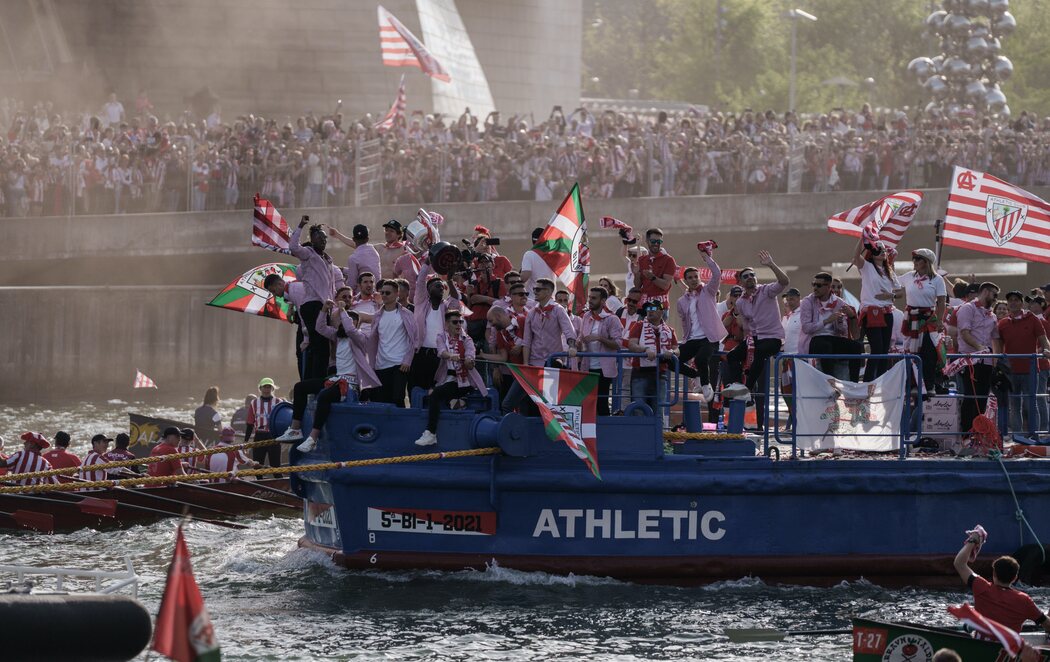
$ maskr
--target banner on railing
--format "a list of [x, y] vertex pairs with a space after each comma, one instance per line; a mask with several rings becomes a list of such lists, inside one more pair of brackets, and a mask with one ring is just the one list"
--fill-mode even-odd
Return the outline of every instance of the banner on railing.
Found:
[[797, 442], [799, 448], [807, 450], [842, 449], [885, 452], [899, 449], [905, 389], [906, 363], [902, 361], [871, 383], [859, 383], [837, 379], [820, 371], [804, 360], [796, 360], [794, 364], [796, 373], [795, 393]]

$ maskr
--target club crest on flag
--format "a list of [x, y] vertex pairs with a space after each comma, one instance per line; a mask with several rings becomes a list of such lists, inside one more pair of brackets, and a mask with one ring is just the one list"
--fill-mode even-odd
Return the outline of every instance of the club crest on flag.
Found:
[[284, 270], [283, 265], [276, 263], [263, 265], [252, 271], [243, 274], [237, 281], [237, 285], [254, 295], [266, 299], [272, 296], [263, 286], [266, 277], [272, 274], [279, 274], [284, 276]]
[[582, 407], [560, 404], [555, 405], [550, 405], [550, 411], [560, 417], [560, 422], [564, 420], [565, 432], [576, 441], [582, 442], [583, 437], [582, 418]]
[[577, 273], [582, 273], [589, 270], [589, 260], [583, 260], [584, 248], [583, 250], [586, 231], [586, 226], [581, 224], [576, 230], [572, 239], [572, 247], [570, 257], [570, 271]]
[[1003, 246], [1017, 235], [1023, 227], [1028, 215], [1028, 206], [1003, 197], [993, 196], [988, 196], [985, 211], [986, 222], [993, 239], [999, 246]]

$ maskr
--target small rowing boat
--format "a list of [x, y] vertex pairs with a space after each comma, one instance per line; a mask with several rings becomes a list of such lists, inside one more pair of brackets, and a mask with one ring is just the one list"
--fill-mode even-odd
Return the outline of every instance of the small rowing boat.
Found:
[[41, 492], [25, 494], [0, 494], [0, 513], [11, 513], [10, 517], [0, 517], [0, 529], [30, 529], [45, 532], [64, 532], [87, 528], [113, 528], [156, 521], [163, 518], [181, 516], [185, 510], [196, 519], [236, 527], [224, 520], [247, 514], [268, 513], [301, 514], [301, 500], [289, 491], [289, 481], [285, 478], [269, 478], [254, 481], [236, 480], [210, 483], [184, 482], [164, 486], [92, 489], [74, 492]]
[[[854, 617], [852, 621], [853, 627], [853, 662], [906, 661], [927, 662], [933, 659], [934, 653], [941, 648], [953, 649], [965, 662], [1004, 662], [1013, 658], [999, 643], [975, 638], [958, 629], [937, 627], [901, 622], [890, 622]], [[1039, 651], [1041, 660], [1050, 660], [1050, 647], [1043, 632], [1021, 634], [1026, 643]]]

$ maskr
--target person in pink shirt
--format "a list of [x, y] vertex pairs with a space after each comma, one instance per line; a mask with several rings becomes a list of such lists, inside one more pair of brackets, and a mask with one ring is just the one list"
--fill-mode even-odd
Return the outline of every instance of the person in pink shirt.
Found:
[[[588, 309], [579, 317], [580, 323], [578, 340], [581, 351], [590, 352], [615, 353], [621, 348], [623, 340], [623, 326], [618, 318], [606, 309], [608, 293], [603, 287], [594, 287], [589, 290]], [[609, 394], [612, 382], [617, 375], [618, 367], [616, 357], [581, 357], [577, 369], [599, 374], [596, 411], [599, 416], [610, 416]], [[569, 356], [575, 356], [576, 350], [569, 350]]]
[[[576, 333], [565, 309], [552, 300], [555, 290], [555, 284], [551, 279], [538, 278], [534, 290], [537, 305], [526, 315], [523, 342], [523, 360], [525, 365], [544, 366], [549, 356], [566, 350], [566, 346], [576, 348]], [[501, 403], [502, 413], [509, 413], [527, 396], [516, 380]], [[556, 367], [564, 367], [564, 363], [557, 359], [554, 363]]]
[[[798, 352], [802, 354], [827, 354], [860, 355], [864, 353], [864, 346], [852, 338], [857, 328], [858, 314], [846, 301], [832, 292], [832, 275], [826, 272], [820, 272], [814, 276], [812, 283], [813, 292], [802, 300], [800, 307], [801, 327]], [[849, 360], [849, 377], [851, 381], [859, 381], [863, 358]], [[833, 374], [840, 359], [822, 359], [821, 370], [827, 374]]]
[[[980, 283], [977, 297], [957, 308], [956, 319], [959, 336], [959, 344], [958, 351], [963, 354], [973, 354], [982, 352], [1001, 353], [1001, 344], [999, 330], [992, 308], [1000, 291], [996, 284], [989, 282]], [[965, 370], [962, 374], [962, 392], [964, 396], [961, 407], [961, 430], [965, 433], [969, 432], [976, 417], [984, 411], [987, 398], [994, 376], [993, 360], [989, 359], [973, 361], [972, 370]]]
[[[758, 254], [760, 263], [770, 269], [776, 277], [777, 281], [759, 286], [754, 269], [747, 266], [739, 272], [738, 279], [743, 287], [743, 294], [737, 299], [733, 313], [743, 328], [744, 340], [727, 355], [727, 367], [729, 378], [732, 382], [721, 392], [724, 398], [748, 398], [765, 372], [767, 359], [780, 352], [785, 336], [777, 297], [790, 283], [789, 276], [774, 262], [770, 252], [762, 250]], [[765, 423], [764, 397], [760, 394], [755, 400], [761, 423]]]
[[465, 321], [460, 310], [448, 310], [445, 314], [445, 330], [438, 336], [439, 362], [434, 378], [436, 385], [429, 395], [428, 418], [426, 427], [420, 438], [415, 441], [416, 446], [428, 446], [437, 444], [437, 429], [442, 407], [446, 406], [454, 399], [461, 398], [475, 389], [483, 394], [488, 391], [483, 380], [475, 367], [476, 348], [473, 341], [465, 331]]
[[378, 284], [382, 305], [376, 312], [369, 335], [369, 355], [372, 359], [372, 366], [381, 384], [372, 390], [371, 399], [377, 402], [387, 402], [401, 408], [405, 406], [406, 388], [408, 376], [418, 343], [417, 325], [413, 313], [398, 303], [398, 287], [391, 281], [383, 280]]
[[323, 225], [312, 225], [309, 232], [310, 242], [306, 245], [299, 244], [303, 228], [309, 221], [309, 217], [304, 215], [299, 224], [290, 237], [289, 244], [291, 254], [299, 259], [298, 277], [303, 286], [302, 302], [298, 310], [305, 331], [309, 336], [309, 345], [304, 355], [302, 371], [304, 378], [323, 378], [327, 371], [329, 360], [329, 344], [316, 332], [316, 322], [324, 301], [332, 299], [336, 291], [336, 280], [333, 273], [331, 257], [326, 253], [327, 241], [327, 233]]
[[[701, 284], [699, 270], [693, 267], [686, 268], [683, 275], [687, 290], [676, 302], [677, 313], [682, 325], [684, 341], [680, 347], [681, 357], [680, 372], [687, 377], [699, 379], [702, 393], [706, 402], [710, 402], [713, 398], [710, 375], [710, 359], [727, 333], [716, 308], [721, 271], [710, 252], [702, 251], [703, 258], [712, 274], [707, 284]], [[686, 365], [691, 359], [695, 359], [696, 369]]]
[[352, 238], [348, 238], [335, 228], [331, 228], [332, 236], [339, 240], [346, 245], [354, 249], [348, 259], [347, 266], [344, 271], [345, 282], [354, 288], [361, 273], [368, 272], [377, 275], [382, 273], [379, 252], [369, 243], [369, 231], [366, 225], [356, 224], [352, 231]]

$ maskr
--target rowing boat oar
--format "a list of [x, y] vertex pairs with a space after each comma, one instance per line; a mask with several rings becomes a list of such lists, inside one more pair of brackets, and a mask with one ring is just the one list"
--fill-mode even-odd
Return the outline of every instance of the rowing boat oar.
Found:
[[285, 508], [294, 510], [298, 512], [300, 507], [272, 500], [254, 496], [242, 494], [235, 492], [222, 490], [194, 483], [181, 481], [176, 483], [177, 485], [219, 494], [226, 496], [231, 496], [253, 501], [275, 507]]
[[[150, 493], [144, 489], [133, 489], [118, 485], [114, 485], [112, 489], [156, 500], [162, 502], [178, 505], [180, 509], [188, 507], [194, 509], [206, 511], [223, 516], [236, 516], [236, 513], [183, 501]], [[90, 482], [80, 478], [70, 477], [75, 482]]]
[[[302, 501], [302, 497], [291, 492], [270, 486], [261, 484], [261, 481], [251, 481], [235, 477], [231, 477], [226, 480], [248, 485], [261, 490], [266, 491], [290, 498], [298, 501]], [[194, 467], [189, 467], [194, 471], [200, 473], [208, 473], [207, 471]]]
[[54, 533], [54, 520], [53, 515], [20, 509], [13, 512], [6, 512], [0, 511], [0, 515], [8, 517], [14, 520], [19, 525], [45, 533]]
[[727, 629], [723, 630], [732, 642], [738, 643], [759, 642], [778, 642], [789, 636], [811, 636], [834, 635], [852, 634], [852, 629], [834, 629], [791, 631], [758, 628], [752, 629]]
[[[116, 509], [118, 505], [133, 510], [161, 515], [165, 517], [178, 517], [179, 513], [118, 501], [114, 499], [102, 499], [91, 497], [78, 497], [73, 495], [55, 491], [55, 495], [66, 496], [79, 500], [72, 501], [19, 494], [15, 496], [41, 502], [76, 505], [82, 513], [108, 517], [116, 517]], [[247, 526], [208, 518], [190, 516], [194, 519], [206, 523], [227, 528], [242, 529], [247, 529]]]

